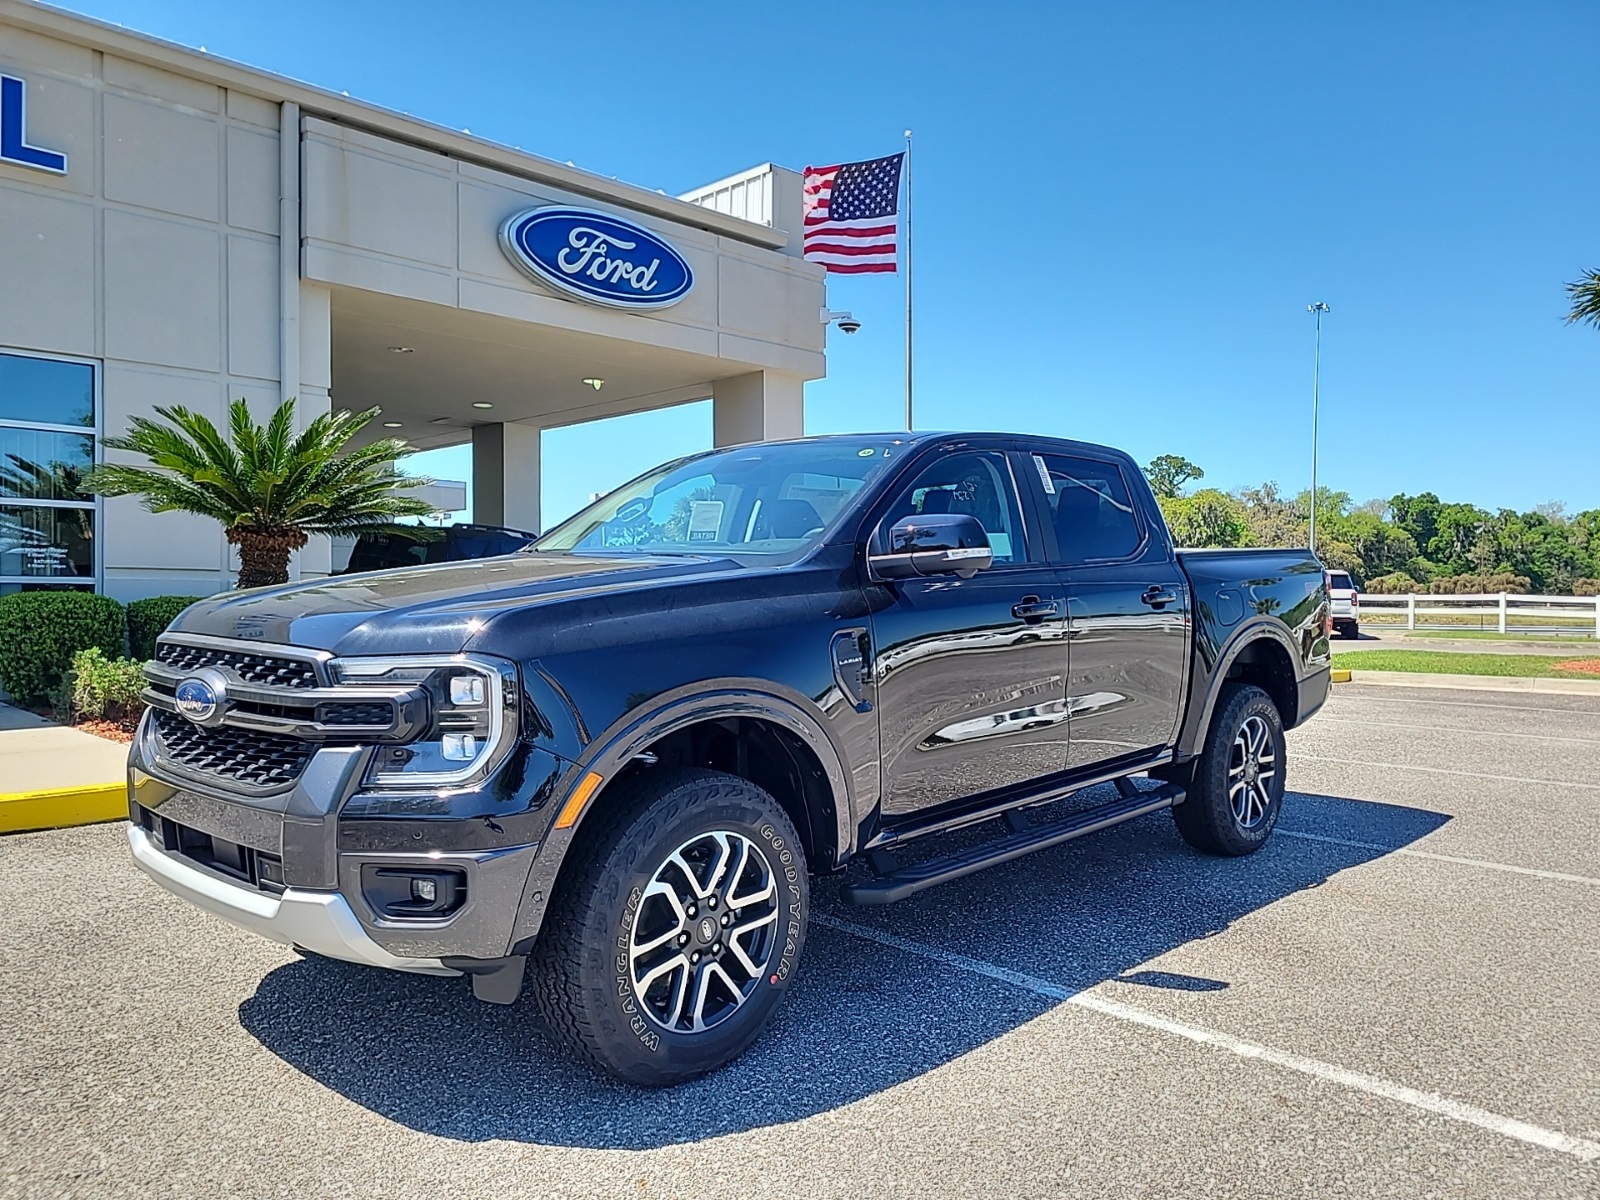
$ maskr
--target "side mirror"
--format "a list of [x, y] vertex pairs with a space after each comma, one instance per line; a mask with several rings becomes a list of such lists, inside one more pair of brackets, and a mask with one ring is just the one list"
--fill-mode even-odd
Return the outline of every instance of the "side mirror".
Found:
[[976, 572], [993, 565], [993, 553], [983, 526], [975, 517], [967, 514], [943, 513], [905, 518], [889, 529], [887, 550], [868, 549], [869, 576], [878, 581], [954, 574], [962, 578], [971, 578]]

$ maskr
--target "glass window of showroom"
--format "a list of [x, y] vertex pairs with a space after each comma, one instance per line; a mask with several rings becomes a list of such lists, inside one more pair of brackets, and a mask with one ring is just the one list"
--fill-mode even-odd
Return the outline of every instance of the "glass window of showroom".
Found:
[[96, 578], [95, 536], [97, 515], [95, 499], [82, 490], [81, 480], [95, 460], [96, 382], [93, 364], [0, 350], [0, 594], [46, 587], [93, 588]]

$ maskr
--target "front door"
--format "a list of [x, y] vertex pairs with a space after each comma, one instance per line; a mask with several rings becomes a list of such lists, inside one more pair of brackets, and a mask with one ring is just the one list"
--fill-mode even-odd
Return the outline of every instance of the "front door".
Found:
[[1065, 680], [1065, 594], [1058, 573], [1048, 562], [1038, 529], [1026, 526], [1007, 454], [1000, 450], [953, 449], [943, 450], [890, 505], [879, 523], [883, 529], [908, 516], [948, 511], [973, 515], [983, 524], [994, 553], [994, 565], [965, 580], [953, 575], [869, 585], [878, 590], [872, 624], [882, 763], [883, 811], [889, 819], [1063, 770], [1066, 758]]
[[1071, 732], [1069, 764], [1073, 769], [1170, 746], [1182, 711], [1188, 648], [1189, 596], [1186, 579], [1166, 539], [1149, 529], [1132, 499], [1122, 466], [1112, 459], [1044, 452], [1032, 454], [1046, 512], [1053, 524], [1055, 550], [1068, 596], [1069, 662], [1066, 699]]

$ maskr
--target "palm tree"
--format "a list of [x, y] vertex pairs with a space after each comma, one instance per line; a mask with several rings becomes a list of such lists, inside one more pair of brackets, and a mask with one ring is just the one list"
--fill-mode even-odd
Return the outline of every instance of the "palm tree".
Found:
[[155, 408], [165, 424], [135, 416], [126, 435], [103, 439], [108, 448], [145, 455], [151, 466], [97, 465], [84, 479], [85, 490], [105, 496], [138, 495], [150, 512], [184, 511], [217, 519], [240, 554], [240, 588], [287, 583], [289, 553], [306, 545], [310, 534], [402, 533], [424, 540], [435, 534], [418, 526], [395, 525], [396, 518], [429, 515], [432, 506], [401, 491], [429, 484], [431, 480], [398, 473], [394, 463], [416, 451], [398, 438], [383, 438], [353, 450], [346, 447], [379, 411], [376, 407], [357, 414], [341, 411], [316, 417], [298, 436], [293, 435], [295, 402], [292, 397], [280, 405], [264, 425], [255, 423], [243, 398], [230, 405], [228, 438], [208, 418], [181, 406]]
[[1580, 279], [1565, 286], [1571, 300], [1571, 309], [1567, 317], [1567, 323], [1587, 322], [1600, 328], [1600, 270], [1593, 269], [1584, 272]]

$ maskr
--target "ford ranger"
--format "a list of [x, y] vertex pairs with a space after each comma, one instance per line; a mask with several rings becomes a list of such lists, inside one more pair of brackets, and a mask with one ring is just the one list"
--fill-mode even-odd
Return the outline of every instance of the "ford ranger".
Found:
[[[1323, 705], [1329, 687], [1329, 603], [1323, 568], [1309, 550], [1176, 551], [1141, 471], [1123, 452], [1040, 436], [918, 434], [823, 437], [720, 449], [667, 464], [606, 495], [517, 553], [230, 593], [190, 606], [159, 641], [129, 766], [131, 853], [168, 890], [247, 929], [314, 954], [410, 972], [469, 977], [480, 999], [513, 1003], [527, 974], [548, 1024], [595, 1066], [642, 1085], [665, 1085], [715, 1069], [743, 1052], [765, 1029], [801, 963], [813, 881], [841, 872], [844, 901], [874, 906], [1162, 809], [1200, 852], [1240, 856], [1262, 847], [1277, 823], [1285, 785], [1285, 733]], [[1042, 804], [1109, 782], [1113, 797], [1043, 810]]]

